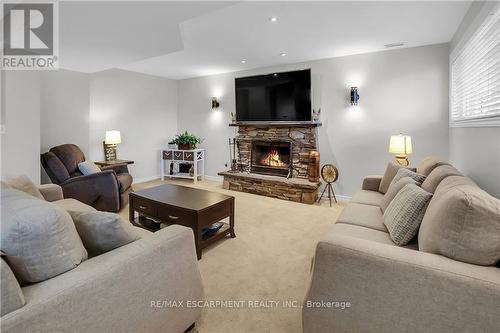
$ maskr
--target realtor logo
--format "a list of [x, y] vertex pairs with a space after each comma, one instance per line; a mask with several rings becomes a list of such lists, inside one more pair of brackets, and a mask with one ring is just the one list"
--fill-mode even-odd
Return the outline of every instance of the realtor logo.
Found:
[[58, 68], [58, 31], [57, 19], [58, 13], [57, 2], [45, 2], [27, 3], [18, 3], [10, 2], [2, 4], [3, 30], [3, 51], [1, 65], [1, 69], [14, 70], [50, 70]]

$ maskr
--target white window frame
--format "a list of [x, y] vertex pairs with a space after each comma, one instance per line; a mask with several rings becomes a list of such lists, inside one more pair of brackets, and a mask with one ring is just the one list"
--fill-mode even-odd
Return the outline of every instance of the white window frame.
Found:
[[[481, 127], [485, 126], [492, 127], [500, 127], [500, 105], [497, 111], [495, 106], [494, 114], [474, 117], [463, 115], [463, 110], [458, 111], [461, 113], [460, 118], [453, 118], [454, 106], [455, 83], [456, 84], [454, 73], [455, 66], [464, 66], [464, 57], [471, 57], [471, 53], [474, 52], [478, 44], [485, 45], [479, 39], [483, 31], [488, 25], [495, 24], [494, 32], [500, 31], [500, 7], [495, 5], [495, 9], [485, 18], [484, 22], [480, 25], [466, 42], [450, 63], [450, 95], [449, 118], [450, 127]], [[495, 38], [496, 33], [494, 34], [489, 41], [495, 53], [497, 49], [500, 49], [500, 38]], [[496, 99], [500, 94], [500, 82], [493, 86], [495, 87], [494, 95], [491, 99]], [[497, 96], [496, 89], [498, 87], [498, 94]], [[500, 65], [496, 66], [500, 69]], [[494, 77], [497, 76], [495, 72]]]

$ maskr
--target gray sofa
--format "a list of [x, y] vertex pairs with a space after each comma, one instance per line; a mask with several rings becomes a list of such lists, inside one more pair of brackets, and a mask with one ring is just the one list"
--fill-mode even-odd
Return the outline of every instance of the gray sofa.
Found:
[[[35, 332], [183, 332], [199, 319], [201, 312], [199, 308], [185, 306], [186, 301], [203, 300], [203, 290], [201, 277], [198, 269], [192, 230], [181, 226], [171, 226], [154, 233], [137, 228], [140, 239], [111, 251], [84, 261], [74, 269], [45, 281], [21, 287], [6, 262], [2, 259], [2, 307], [8, 307], [9, 300], [24, 300], [25, 304], [15, 310], [2, 309], [1, 328], [2, 333]], [[43, 185], [40, 190], [45, 199], [69, 210], [95, 210], [93, 208], [73, 199], [63, 199], [61, 187], [54, 185]], [[168, 301], [184, 301], [184, 307], [169, 307]]]
[[[449, 244], [435, 240], [442, 248], [430, 249], [428, 245], [423, 248], [422, 243], [435, 236], [436, 232], [428, 232], [430, 223], [441, 223], [440, 218], [434, 219], [436, 213], [449, 214], [457, 213], [452, 206], [442, 203], [453, 191], [462, 193], [471, 205], [481, 206], [486, 200], [490, 204], [489, 213], [493, 212], [492, 232], [487, 232], [483, 237], [490, 237], [500, 245], [500, 202], [479, 189], [470, 179], [461, 175], [456, 169], [437, 159], [428, 159], [417, 168], [418, 173], [426, 174], [434, 193], [421, 226], [419, 237], [404, 247], [398, 247], [392, 241], [383, 223], [382, 212], [379, 207], [383, 194], [379, 192], [381, 176], [368, 176], [363, 182], [362, 190], [356, 193], [335, 223], [317, 245], [310, 286], [304, 301], [303, 314], [303, 331], [307, 333], [320, 332], [500, 332], [500, 268], [490, 265], [478, 265], [465, 262], [470, 255], [465, 248], [457, 248], [450, 253]], [[476, 242], [475, 246], [481, 251], [481, 240], [477, 240], [470, 234], [463, 242]], [[449, 234], [457, 233], [450, 228]]]

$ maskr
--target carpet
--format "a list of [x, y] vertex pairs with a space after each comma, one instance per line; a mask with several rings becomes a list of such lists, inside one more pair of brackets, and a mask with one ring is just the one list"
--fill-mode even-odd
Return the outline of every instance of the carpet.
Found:
[[[216, 307], [204, 308], [200, 319], [192, 333], [246, 332], [302, 332], [301, 319], [301, 305], [309, 284], [311, 262], [317, 242], [336, 219], [345, 205], [341, 202], [330, 207], [327, 200], [319, 204], [309, 205], [260, 196], [246, 193], [224, 190], [220, 182], [204, 181], [194, 184], [188, 181], [163, 181], [158, 180], [134, 185], [135, 190], [159, 185], [165, 183], [172, 183], [224, 193], [235, 197], [235, 225], [236, 239], [226, 238], [203, 250], [203, 256], [199, 263], [204, 286], [206, 301], [229, 301]], [[123, 218], [128, 219], [128, 206], [119, 213]]]

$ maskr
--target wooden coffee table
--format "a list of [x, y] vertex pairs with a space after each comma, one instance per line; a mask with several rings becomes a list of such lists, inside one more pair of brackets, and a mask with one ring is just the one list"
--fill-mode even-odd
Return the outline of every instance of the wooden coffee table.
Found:
[[[149, 228], [141, 224], [136, 216], [135, 212], [167, 224], [177, 224], [192, 228], [195, 236], [195, 242], [198, 259], [202, 258], [202, 249], [214, 242], [228, 235], [233, 238], [236, 237], [234, 230], [234, 197], [214, 192], [177, 185], [167, 184], [130, 193], [129, 208], [129, 218], [131, 223], [135, 225], [152, 231], [156, 231]], [[210, 235], [206, 238], [202, 237], [202, 230], [210, 225], [229, 216], [229, 223], [224, 223], [223, 227], [216, 233]]]

